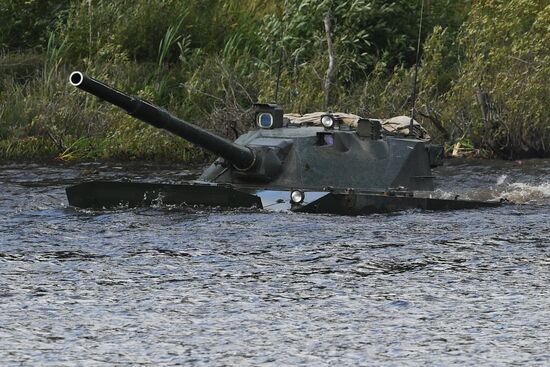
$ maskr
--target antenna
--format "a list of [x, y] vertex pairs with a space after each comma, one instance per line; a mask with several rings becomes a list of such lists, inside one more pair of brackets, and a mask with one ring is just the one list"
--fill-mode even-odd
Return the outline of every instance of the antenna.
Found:
[[420, 21], [419, 28], [417, 44], [416, 57], [414, 77], [413, 85], [412, 102], [411, 121], [410, 119], [409, 135], [413, 135], [413, 129], [416, 109], [417, 89], [418, 70], [420, 55], [421, 36], [423, 20], [424, 0], [422, 0], [421, 5]]
[[281, 76], [281, 72], [284, 55], [284, 41], [285, 27], [284, 18], [286, 14], [286, 1], [283, 5], [283, 16], [282, 21], [280, 27], [280, 39], [278, 43], [277, 43], [280, 49], [279, 61], [277, 67], [277, 74], [275, 94], [275, 104], [278, 104], [278, 97], [280, 86]]
[[276, 81], [275, 98], [275, 104], [278, 104], [278, 95], [280, 87], [281, 72], [281, 68], [283, 60], [283, 48], [281, 44], [280, 52], [280, 56], [277, 68], [277, 77]]

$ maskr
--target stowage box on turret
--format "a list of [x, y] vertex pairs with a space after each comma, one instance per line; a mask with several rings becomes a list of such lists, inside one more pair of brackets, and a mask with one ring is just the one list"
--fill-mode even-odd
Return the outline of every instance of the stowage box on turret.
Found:
[[430, 169], [441, 161], [442, 148], [431, 144], [429, 137], [419, 124], [409, 118], [402, 117], [385, 121], [338, 113], [315, 113], [301, 116], [292, 114], [284, 115], [281, 107], [274, 104], [255, 104], [255, 128], [232, 142], [175, 117], [166, 111], [136, 97], [127, 95], [75, 70], [70, 76], [71, 84], [125, 110], [132, 116], [156, 127], [166, 130], [219, 156], [217, 160], [205, 170], [197, 181], [178, 184], [162, 184], [92, 181], [67, 188], [67, 194], [70, 205], [86, 208], [99, 208], [123, 205], [135, 206], [148, 205], [159, 200], [168, 205], [196, 205], [230, 207], [248, 207], [305, 212], [345, 214], [365, 214], [417, 208], [430, 210], [472, 208], [499, 205], [493, 202], [433, 199], [414, 195], [418, 192], [434, 190], [434, 179]]

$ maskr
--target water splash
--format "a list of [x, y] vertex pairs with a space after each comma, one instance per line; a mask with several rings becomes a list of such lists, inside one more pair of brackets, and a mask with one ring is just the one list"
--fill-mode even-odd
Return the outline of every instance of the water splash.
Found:
[[505, 199], [517, 203], [545, 202], [550, 199], [550, 182], [546, 182], [538, 185], [518, 182], [516, 183], [512, 183], [506, 186], [499, 194], [498, 199]]
[[438, 189], [428, 196], [432, 198], [445, 199], [453, 200], [451, 199], [475, 200], [488, 201], [496, 201], [505, 200], [516, 204], [537, 203], [545, 203], [550, 201], [550, 182], [547, 182], [539, 184], [518, 182], [514, 183], [504, 184], [506, 177], [502, 176], [497, 180], [497, 185], [494, 187], [474, 189], [470, 189], [466, 191], [449, 191]]
[[505, 182], [508, 177], [508, 175], [502, 175], [498, 177], [497, 182], [497, 186], [501, 186]]

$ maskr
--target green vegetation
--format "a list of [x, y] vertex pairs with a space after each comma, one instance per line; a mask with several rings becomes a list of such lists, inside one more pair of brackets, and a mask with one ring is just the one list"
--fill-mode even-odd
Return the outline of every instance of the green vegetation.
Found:
[[[282, 78], [277, 100], [288, 111], [304, 113], [324, 108], [324, 80], [328, 64], [327, 44], [323, 19], [330, 12], [337, 65], [328, 108], [376, 117], [410, 114], [412, 82], [420, 0], [351, 0], [250, 0], [234, 1], [212, 0], [117, 0], [72, 0], [58, 1], [26, 0], [0, 0], [0, 159], [57, 159], [70, 160], [111, 159], [191, 160], [204, 159], [204, 153], [177, 138], [133, 120], [120, 111], [67, 85], [69, 72], [76, 69], [165, 107], [184, 119], [231, 138], [249, 127], [253, 101], [274, 101], [278, 72]], [[418, 117], [436, 139], [456, 149], [460, 146], [485, 155], [512, 158], [550, 155], [550, 7], [545, 0], [499, 0], [471, 1], [426, 0], [418, 105]]]

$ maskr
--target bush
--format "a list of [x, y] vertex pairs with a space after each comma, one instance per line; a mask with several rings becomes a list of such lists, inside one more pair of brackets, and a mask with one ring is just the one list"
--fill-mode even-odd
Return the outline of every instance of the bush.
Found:
[[463, 26], [459, 37], [459, 41], [465, 56], [458, 73], [458, 78], [445, 98], [444, 112], [451, 124], [459, 128], [464, 136], [469, 136], [477, 146], [489, 149], [504, 158], [513, 158], [531, 156], [544, 156], [550, 154], [550, 112], [548, 108], [550, 95], [550, 44], [547, 39], [550, 28], [550, 7], [545, 0], [512, 0], [505, 2], [497, 0], [489, 0], [475, 4], [467, 21]]
[[70, 0], [0, 0], [0, 47], [6, 50], [12, 51], [35, 48], [45, 48], [50, 32], [57, 24], [65, 19]]

